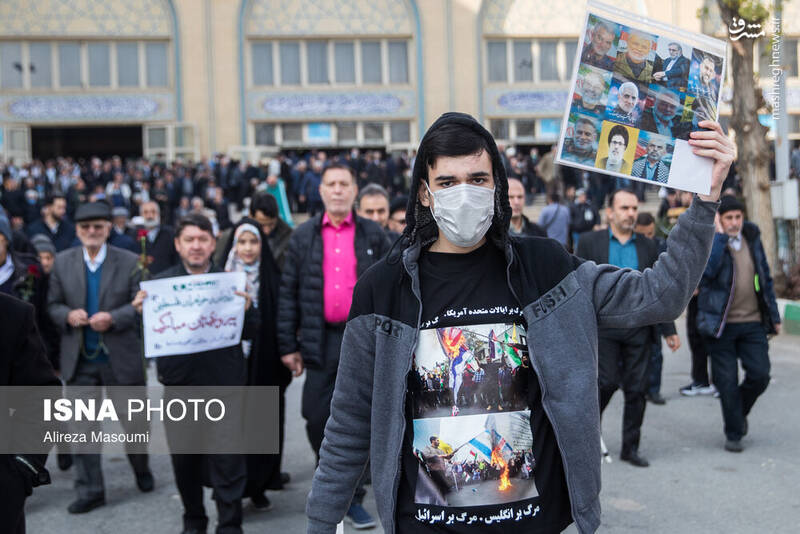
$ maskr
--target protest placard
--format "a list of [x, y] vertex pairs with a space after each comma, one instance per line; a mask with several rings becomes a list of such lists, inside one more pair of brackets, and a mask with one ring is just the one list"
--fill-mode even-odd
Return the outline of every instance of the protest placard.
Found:
[[176, 277], [141, 282], [140, 287], [148, 293], [143, 305], [143, 327], [145, 354], [148, 358], [201, 352], [235, 345], [240, 342], [244, 316], [245, 299], [233, 293], [245, 289], [245, 272], [230, 273], [214, 273]]
[[726, 66], [726, 42], [708, 36], [694, 33], [600, 3], [589, 0], [585, 22], [577, 51], [570, 97], [567, 102], [555, 162], [616, 177], [630, 179], [703, 194], [710, 193], [713, 160], [694, 155], [688, 141], [690, 132], [702, 129], [697, 124], [704, 119], [717, 120], [722, 82]]

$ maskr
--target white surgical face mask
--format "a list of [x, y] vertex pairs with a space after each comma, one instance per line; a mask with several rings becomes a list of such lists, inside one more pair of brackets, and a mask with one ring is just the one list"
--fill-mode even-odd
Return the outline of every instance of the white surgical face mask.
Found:
[[433, 199], [433, 207], [432, 212], [439, 228], [447, 239], [456, 246], [466, 248], [474, 246], [482, 239], [491, 225], [494, 211], [494, 189], [467, 184], [463, 184], [440, 190], [434, 193], [430, 189], [427, 183], [423, 181]]

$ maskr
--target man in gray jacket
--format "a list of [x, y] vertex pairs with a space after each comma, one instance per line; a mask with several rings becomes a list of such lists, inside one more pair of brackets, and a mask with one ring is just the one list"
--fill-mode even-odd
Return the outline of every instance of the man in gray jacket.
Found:
[[[597, 332], [600, 327], [642, 326], [675, 319], [686, 305], [707, 261], [714, 230], [713, 219], [722, 183], [733, 160], [734, 148], [717, 123], [701, 123], [710, 130], [692, 133], [693, 153], [714, 159], [711, 193], [696, 199], [670, 234], [667, 251], [652, 268], [641, 272], [579, 260], [552, 239], [514, 239], [507, 234], [510, 217], [506, 177], [494, 139], [473, 117], [458, 113], [446, 113], [432, 125], [421, 141], [414, 168], [403, 248], [387, 256], [358, 279], [344, 335], [333, 402], [307, 507], [309, 533], [333, 533], [345, 514], [356, 485], [369, 459], [378, 510], [385, 532], [559, 532], [574, 521], [580, 532], [594, 532], [600, 524], [600, 442], [597, 373]], [[509, 394], [488, 405], [463, 392], [471, 372], [484, 368], [512, 378]], [[423, 452], [432, 435], [452, 446], [452, 461], [474, 475], [468, 479], [456, 469], [447, 472], [448, 488], [431, 484], [430, 467]], [[443, 377], [442, 404], [423, 403], [420, 378], [427, 371]], [[508, 468], [523, 459], [535, 468], [532, 482]]]
[[[106, 243], [111, 230], [111, 208], [102, 201], [79, 205], [75, 217], [77, 234], [82, 246], [67, 249], [57, 254], [50, 277], [48, 296], [48, 313], [61, 333], [61, 374], [67, 385], [88, 386], [145, 385], [145, 372], [137, 326], [138, 316], [131, 304], [136, 294], [141, 274], [137, 267], [137, 255]], [[85, 513], [105, 504], [105, 495], [100, 454], [74, 454], [77, 473], [75, 488], [79, 498], [68, 507], [69, 513]], [[154, 488], [146, 454], [128, 454], [140, 491], [149, 492]]]

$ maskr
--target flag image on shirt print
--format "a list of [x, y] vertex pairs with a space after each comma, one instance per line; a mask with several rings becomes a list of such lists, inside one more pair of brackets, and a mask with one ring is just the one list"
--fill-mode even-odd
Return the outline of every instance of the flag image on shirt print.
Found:
[[414, 420], [414, 436], [413, 449], [419, 463], [414, 501], [418, 504], [459, 507], [482, 506], [516, 502], [538, 496], [534, 477], [535, 461], [532, 450], [533, 441], [529, 410], [507, 413], [493, 413], [460, 417], [427, 418]]
[[527, 335], [523, 327], [516, 324], [498, 323], [421, 330], [413, 364], [410, 391], [413, 408], [414, 453], [419, 462], [415, 503], [445, 506], [478, 506], [519, 501], [538, 496], [533, 475], [535, 463], [532, 451], [533, 439], [526, 393], [528, 375], [522, 371], [528, 366]]
[[528, 365], [526, 333], [522, 326], [514, 324], [484, 324], [459, 327], [438, 328], [421, 330], [412, 368], [412, 400], [415, 418], [424, 417], [459, 416], [481, 413], [510, 411], [527, 409], [527, 400], [521, 392], [525, 390], [520, 381], [527, 380], [523, 373], [517, 372], [520, 365]]

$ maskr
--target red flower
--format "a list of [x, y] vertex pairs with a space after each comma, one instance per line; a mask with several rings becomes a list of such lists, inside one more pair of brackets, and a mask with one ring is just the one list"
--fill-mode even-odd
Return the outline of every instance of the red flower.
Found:
[[35, 264], [30, 264], [27, 268], [27, 273], [31, 276], [37, 278], [41, 275], [41, 272], [39, 266]]
[[148, 230], [144, 229], [139, 229], [137, 233], [137, 240], [139, 240], [148, 236]]

